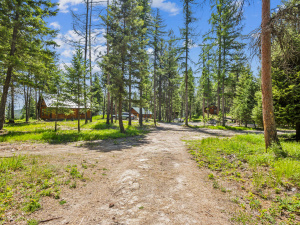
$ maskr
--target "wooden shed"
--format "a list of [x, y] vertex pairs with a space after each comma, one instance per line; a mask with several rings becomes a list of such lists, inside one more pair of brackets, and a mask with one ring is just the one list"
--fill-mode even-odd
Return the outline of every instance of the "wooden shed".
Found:
[[[56, 118], [56, 100], [52, 98], [50, 98], [45, 100], [44, 98], [40, 98], [37, 104], [38, 108], [38, 112], [40, 116], [41, 119], [46, 120], [55, 120]], [[61, 102], [59, 103], [60, 107], [57, 117], [58, 120], [71, 119], [75, 119], [75, 121], [78, 117], [78, 106], [74, 102], [68, 101], [64, 101], [66, 102]], [[85, 117], [85, 113], [81, 111], [80, 115], [80, 119], [84, 119]], [[87, 114], [88, 120], [91, 116], [91, 112], [89, 108], [87, 111]], [[80, 109], [84, 109], [84, 106], [80, 106]], [[87, 108], [91, 107], [88, 103]]]
[[[143, 118], [152, 118], [152, 112], [148, 110], [145, 110], [143, 107], [142, 110]], [[140, 110], [138, 107], [132, 107], [131, 110], [131, 114], [135, 115], [138, 119], [139, 116]]]
[[[212, 105], [208, 107], [209, 109], [209, 114], [217, 115], [217, 107], [214, 105]], [[207, 107], [205, 107], [204, 112], [207, 113]]]

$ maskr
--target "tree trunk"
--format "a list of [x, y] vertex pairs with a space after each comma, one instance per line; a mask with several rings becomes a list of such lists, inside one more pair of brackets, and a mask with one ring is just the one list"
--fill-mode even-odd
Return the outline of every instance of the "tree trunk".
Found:
[[[110, 106], [111, 108], [110, 111], [112, 115], [114, 110], [113, 105], [113, 99], [111, 96], [111, 101]], [[111, 122], [113, 125], [113, 117], [111, 114]], [[115, 114], [115, 118], [117, 116], [116, 112]]]
[[12, 76], [11, 85], [11, 116], [9, 122], [10, 123], [14, 123], [14, 87], [13, 78]]
[[159, 78], [159, 83], [158, 81], [159, 85], [159, 88], [158, 86], [159, 91], [158, 98], [158, 111], [159, 109], [158, 121], [161, 121], [162, 117], [161, 102], [162, 98], [161, 94], [162, 96], [162, 91], [161, 84], [162, 86], [161, 78], [162, 80], [161, 75], [160, 73]]
[[[117, 104], [118, 106], [117, 102], [117, 98], [115, 102], [114, 114], [117, 115], [118, 110], [117, 112]], [[115, 124], [117, 119], [117, 118], [115, 115]], [[121, 110], [122, 112], [122, 109]], [[119, 117], [119, 119], [120, 119], [120, 118]]]
[[189, 21], [188, 23], [189, 18], [188, 14], [190, 13], [189, 10], [189, 5], [187, 1], [186, 8], [186, 28], [185, 45], [185, 49], [186, 53], [185, 58], [185, 125], [188, 126], [188, 57], [189, 45], [188, 47], [189, 41], [188, 33], [189, 27], [188, 28]]
[[223, 75], [222, 84], [222, 126], [225, 126], [225, 98], [224, 93], [225, 87], [224, 82], [225, 84], [225, 74]]
[[[0, 105], [0, 130], [2, 130], [4, 125], [5, 119], [5, 107], [7, 99], [7, 96], [9, 88], [12, 75], [13, 67], [13, 66], [11, 63], [9, 67], [8, 67], [6, 76], [3, 88]], [[13, 29], [12, 39], [11, 44], [10, 54], [9, 54], [11, 57], [14, 56], [16, 49], [16, 43], [18, 30], [17, 23], [16, 23]], [[19, 17], [18, 11], [16, 11], [16, 15], [14, 21], [17, 22]]]
[[105, 88], [104, 96], [103, 101], [104, 99], [103, 108], [103, 113], [102, 111], [103, 117], [102, 118], [103, 120], [105, 116], [106, 106], [105, 108], [106, 102], [106, 90]]
[[205, 95], [203, 92], [203, 98], [202, 105], [203, 119], [205, 118]]
[[139, 116], [139, 125], [142, 126], [143, 126], [143, 119], [142, 104], [142, 91], [140, 88], [140, 101]]
[[87, 101], [86, 84], [87, 67], [87, 63], [88, 39], [88, 33], [89, 15], [89, 0], [86, 0], [86, 13], [85, 36], [85, 40], [84, 57], [84, 63], [85, 67], [84, 74], [84, 85], [83, 83], [84, 89], [84, 101], [85, 119], [85, 123], [86, 125], [88, 121], [87, 114]]
[[[109, 124], [110, 122], [110, 93], [108, 87], [107, 88], [107, 117], [106, 124]], [[110, 83], [110, 75], [108, 71], [107, 72], [107, 84], [109, 87]], [[109, 53], [109, 47], [108, 38], [107, 41], [107, 56]], [[108, 35], [109, 32], [109, 27], [107, 25], [106, 31]], [[109, 0], [107, 0], [107, 14], [108, 12]]]
[[90, 5], [91, 8], [89, 18], [89, 64], [90, 72], [89, 70], [90, 74], [90, 88], [91, 92], [90, 103], [90, 122], [92, 122], [93, 103], [92, 84], [93, 84], [92, 81], [92, 67], [91, 63], [92, 59], [91, 51], [92, 53], [91, 46], [91, 30], [92, 14], [92, 6], [93, 8], [92, 3], [93, 5], [92, 0], [91, 0]]
[[271, 68], [271, 31], [269, 27], [270, 17], [270, 0], [262, 0], [262, 22], [261, 43], [261, 47], [262, 69], [262, 94], [264, 129], [265, 142], [266, 150], [270, 147], [275, 143], [280, 144], [277, 134], [275, 120], [273, 105], [272, 91]]
[[130, 55], [130, 64], [129, 79], [129, 91], [128, 95], [129, 101], [129, 114], [128, 125], [130, 126], [132, 125], [131, 116], [131, 61], [132, 59]]
[[122, 99], [123, 98], [119, 97], [118, 113], [119, 119], [119, 123], [120, 131], [121, 133], [125, 133], [125, 130], [123, 125], [122, 116]]

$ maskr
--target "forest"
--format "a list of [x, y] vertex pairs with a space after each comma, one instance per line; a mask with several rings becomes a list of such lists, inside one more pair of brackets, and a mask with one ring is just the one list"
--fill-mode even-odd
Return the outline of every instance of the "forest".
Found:
[[[276, 181], [269, 181], [263, 170], [253, 169], [253, 183], [259, 186], [257, 193], [265, 201], [263, 189], [269, 185], [277, 194], [279, 186], [291, 190], [299, 187], [300, 175], [299, 161], [300, 121], [300, 0], [282, 0], [275, 10], [271, 8], [270, 0], [262, 0], [260, 4], [262, 15], [259, 19], [260, 26], [248, 33], [244, 31], [246, 26], [244, 13], [246, 7], [257, 7], [254, 0], [180, 0], [181, 20], [176, 29], [169, 29], [160, 7], [151, 7], [153, 3], [149, 0], [109, 0], [102, 2], [94, 0], [81, 0], [81, 10], [70, 10], [73, 36], [62, 35], [58, 29], [50, 25], [49, 20], [57, 17], [60, 12], [59, 4], [64, 1], [38, 0], [0, 0], [0, 148], [9, 150], [19, 148], [11, 146], [27, 143], [46, 143], [57, 150], [54, 144], [71, 144], [91, 148], [99, 141], [119, 146], [123, 139], [151, 137], [152, 131], [163, 132], [176, 125], [182, 134], [178, 139], [185, 140], [198, 164], [213, 171], [208, 176], [215, 188], [227, 192], [225, 187], [217, 183], [217, 178], [226, 167], [226, 174], [241, 182], [240, 171], [246, 161], [251, 168], [269, 167]], [[267, 219], [267, 214], [273, 216], [270, 206], [267, 212], [262, 212], [263, 206], [257, 206], [262, 224], [276, 224], [281, 221], [299, 221], [300, 197], [295, 194], [297, 201], [290, 203], [294, 208], [290, 209], [279, 200], [275, 201], [286, 214], [282, 213], [279, 219]], [[0, 157], [0, 172], [24, 170], [24, 175], [29, 167], [22, 165], [31, 162], [31, 158], [13, 157], [11, 162], [7, 162]], [[80, 180], [87, 180], [77, 170], [77, 166], [69, 165], [65, 167], [73, 186]], [[27, 212], [33, 212], [41, 207], [38, 199], [47, 194], [42, 192], [26, 205]], [[9, 219], [5, 216], [10, 191], [6, 190], [0, 210], [0, 222]], [[183, 135], [194, 136], [194, 132], [208, 132], [210, 137], [199, 142], [190, 140]], [[209, 20], [201, 22], [208, 28], [204, 33], [197, 24], [203, 10], [209, 10]], [[62, 46], [69, 46], [71, 61], [64, 61], [58, 49]], [[252, 220], [242, 214], [235, 220], [247, 225]], [[250, 193], [249, 201], [256, 203], [251, 190], [241, 186]], [[50, 180], [52, 175], [43, 174], [43, 180]], [[5, 186], [7, 177], [0, 182], [0, 189]], [[143, 145], [134, 139], [133, 147]], [[55, 183], [46, 188], [58, 188], [59, 184]], [[259, 61], [259, 66], [254, 68], [253, 60]], [[58, 198], [58, 191], [48, 194]], [[235, 136], [231, 139], [217, 139], [223, 137]], [[195, 46], [199, 49], [195, 58]], [[261, 181], [255, 180], [259, 173]], [[104, 167], [102, 175], [107, 176]], [[37, 179], [35, 185], [42, 185]], [[129, 220], [123, 224], [133, 224]], [[81, 165], [89, 164], [81, 161]], [[219, 130], [212, 134], [212, 130]]]

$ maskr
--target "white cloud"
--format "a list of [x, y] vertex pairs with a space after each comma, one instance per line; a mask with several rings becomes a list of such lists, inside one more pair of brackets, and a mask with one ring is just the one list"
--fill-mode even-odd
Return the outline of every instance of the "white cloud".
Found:
[[73, 54], [73, 51], [71, 49], [67, 49], [65, 50], [60, 54], [63, 56], [67, 58], [71, 58]]
[[71, 6], [77, 5], [83, 3], [83, 1], [81, 0], [59, 0], [59, 8], [60, 12], [64, 13], [68, 13], [69, 12], [68, 8]]
[[[59, 5], [59, 8], [60, 12], [64, 13], [68, 13], [69, 12], [69, 8], [72, 6], [79, 5], [79, 4], [83, 4], [85, 2], [82, 0], [60, 0], [58, 1]], [[100, 5], [105, 5], [107, 4], [106, 1], [103, 1], [98, 3]], [[74, 11], [78, 11], [78, 8], [75, 7], [71, 9]]]
[[57, 22], [53, 22], [49, 24], [51, 25], [49, 26], [51, 26], [55, 29], [60, 29], [61, 27], [59, 23]]
[[177, 5], [176, 3], [168, 1], [162, 0], [153, 0], [152, 5], [152, 7], [158, 8], [164, 11], [170, 12], [169, 13], [173, 16], [174, 16], [178, 14], [179, 14], [180, 9]]

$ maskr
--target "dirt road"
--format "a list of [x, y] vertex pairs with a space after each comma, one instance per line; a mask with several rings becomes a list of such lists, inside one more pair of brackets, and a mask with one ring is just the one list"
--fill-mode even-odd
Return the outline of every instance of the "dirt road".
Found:
[[[196, 162], [192, 160], [183, 141], [185, 139], [198, 139], [213, 136], [231, 136], [237, 133], [245, 133], [245, 131], [225, 131], [202, 129], [192, 129], [173, 124], [160, 124], [160, 126], [144, 137], [135, 137], [119, 140], [111, 140], [95, 142], [88, 145], [83, 144], [59, 145], [38, 145], [34, 148], [29, 146], [16, 152], [24, 154], [51, 155], [59, 160], [63, 159], [70, 164], [80, 164], [83, 160], [88, 165], [96, 164], [97, 166], [86, 170], [85, 175], [90, 178], [87, 182], [79, 184], [75, 190], [67, 187], [62, 190], [61, 196], [67, 203], [60, 206], [56, 200], [47, 197], [42, 200], [42, 209], [32, 214], [32, 218], [39, 220], [57, 218], [42, 224], [86, 224], [90, 225], [97, 224], [202, 224], [230, 224], [231, 213], [235, 211], [235, 205], [230, 200], [229, 194], [213, 189], [211, 182], [208, 178], [209, 171], [205, 169], [198, 169]], [[1, 154], [12, 154], [9, 150], [2, 149]]]

